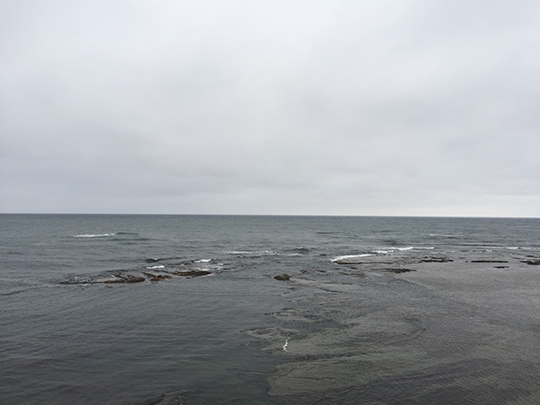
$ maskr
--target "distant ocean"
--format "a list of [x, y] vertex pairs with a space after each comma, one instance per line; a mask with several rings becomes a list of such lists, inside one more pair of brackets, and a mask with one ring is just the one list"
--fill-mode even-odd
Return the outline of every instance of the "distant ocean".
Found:
[[250, 216], [41, 215], [5, 215], [0, 215], [0, 404], [463, 404], [540, 404], [540, 219]]

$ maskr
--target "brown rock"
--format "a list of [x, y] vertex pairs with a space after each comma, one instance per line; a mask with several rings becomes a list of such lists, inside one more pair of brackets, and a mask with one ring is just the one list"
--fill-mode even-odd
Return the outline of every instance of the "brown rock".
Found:
[[131, 283], [144, 282], [145, 280], [145, 278], [140, 276], [127, 275], [126, 277], [126, 281], [127, 283]]

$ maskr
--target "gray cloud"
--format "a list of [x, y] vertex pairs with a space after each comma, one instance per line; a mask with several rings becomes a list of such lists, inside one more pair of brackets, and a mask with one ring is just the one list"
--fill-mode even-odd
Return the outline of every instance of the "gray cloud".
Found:
[[540, 216], [540, 136], [540, 75], [540, 7], [536, 2], [426, 1], [271, 1], [132, 2], [123, 0], [82, 2], [26, 1], [2, 2], [0, 72], [1, 212], [102, 212], [179, 213]]

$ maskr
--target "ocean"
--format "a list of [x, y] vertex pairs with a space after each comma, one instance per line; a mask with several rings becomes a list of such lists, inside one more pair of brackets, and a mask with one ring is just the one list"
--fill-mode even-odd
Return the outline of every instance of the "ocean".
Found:
[[540, 219], [271, 216], [49, 215], [0, 214], [0, 404], [465, 404], [540, 404]]

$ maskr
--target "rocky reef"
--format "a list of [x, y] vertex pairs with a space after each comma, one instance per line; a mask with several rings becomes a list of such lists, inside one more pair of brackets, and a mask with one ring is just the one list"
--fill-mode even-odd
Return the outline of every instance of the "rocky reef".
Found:
[[179, 277], [184, 278], [192, 278], [211, 275], [213, 270], [219, 270], [219, 266], [215, 265], [207, 265], [205, 269], [197, 266], [195, 262], [187, 262], [179, 264], [165, 266], [165, 265], [146, 267], [142, 269], [132, 269], [111, 271], [95, 275], [79, 275], [71, 277], [61, 282], [61, 284], [77, 284], [81, 285], [92, 284], [126, 284], [146, 282], [159, 282], [168, 280]]

